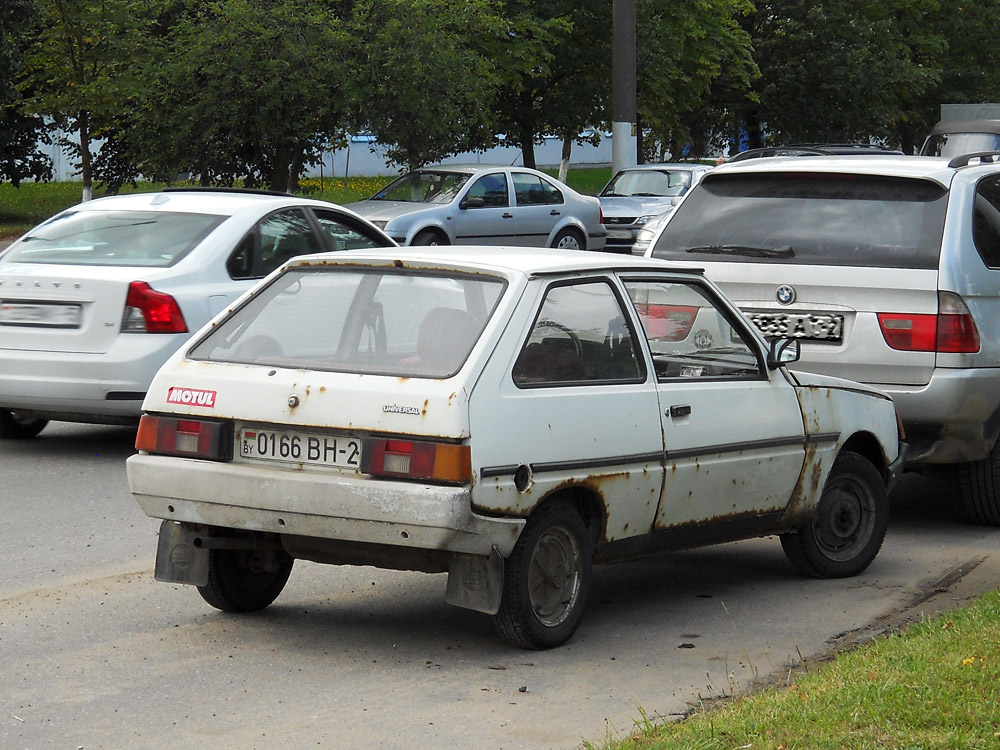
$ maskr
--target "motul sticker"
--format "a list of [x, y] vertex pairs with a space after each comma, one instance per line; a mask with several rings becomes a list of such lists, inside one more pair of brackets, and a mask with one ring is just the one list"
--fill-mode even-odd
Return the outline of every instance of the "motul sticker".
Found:
[[216, 392], [205, 390], [176, 387], [172, 387], [168, 390], [167, 403], [195, 406], [200, 406], [208, 408], [215, 408]]

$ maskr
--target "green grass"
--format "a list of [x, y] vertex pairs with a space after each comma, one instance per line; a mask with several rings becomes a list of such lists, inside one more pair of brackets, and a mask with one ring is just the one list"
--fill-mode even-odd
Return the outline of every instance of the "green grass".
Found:
[[[56, 213], [79, 202], [81, 198], [81, 186], [79, 182], [53, 182], [49, 183], [22, 183], [18, 189], [7, 183], [0, 183], [0, 237], [16, 237]], [[347, 203], [368, 197], [392, 180], [391, 176], [380, 177], [320, 178], [305, 178], [301, 184], [301, 194], [335, 203]], [[566, 182], [580, 193], [595, 195], [610, 178], [610, 168], [571, 169]], [[150, 192], [161, 188], [163, 184], [142, 182], [135, 188], [125, 187], [122, 192]], [[94, 190], [94, 197], [101, 197], [104, 193], [100, 190]], [[555, 177], [557, 170], [545, 170]]]
[[605, 750], [882, 750], [908, 750], [1000, 748], [1000, 591], [994, 591], [963, 609], [924, 622], [840, 656], [784, 686], [734, 700], [674, 724], [654, 725], [643, 718], [633, 737], [600, 745]]

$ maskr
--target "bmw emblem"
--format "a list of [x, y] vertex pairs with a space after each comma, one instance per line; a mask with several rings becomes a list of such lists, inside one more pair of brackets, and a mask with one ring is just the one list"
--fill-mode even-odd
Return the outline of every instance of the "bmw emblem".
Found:
[[776, 298], [779, 304], [785, 305], [789, 305], [795, 302], [796, 298], [796, 293], [793, 287], [789, 285], [780, 285], [776, 291]]

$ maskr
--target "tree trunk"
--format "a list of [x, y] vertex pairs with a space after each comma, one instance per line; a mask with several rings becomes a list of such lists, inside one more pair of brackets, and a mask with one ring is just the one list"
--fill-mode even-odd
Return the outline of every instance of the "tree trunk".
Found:
[[269, 186], [271, 190], [284, 192], [287, 191], [289, 180], [289, 166], [290, 150], [286, 144], [279, 144], [275, 150], [273, 157], [272, 173]]
[[573, 141], [573, 137], [570, 133], [566, 133], [563, 138], [561, 156], [558, 177], [559, 181], [566, 183], [570, 163]]
[[295, 154], [291, 160], [286, 192], [290, 194], [296, 194], [299, 189], [299, 183], [304, 161], [304, 155], [302, 147], [295, 149]]

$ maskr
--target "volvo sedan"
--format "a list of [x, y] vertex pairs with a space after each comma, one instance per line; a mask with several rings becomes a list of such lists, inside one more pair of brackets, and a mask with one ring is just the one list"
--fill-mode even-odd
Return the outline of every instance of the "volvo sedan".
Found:
[[792, 373], [784, 365], [795, 359], [797, 342], [781, 338], [768, 343], [698, 270], [637, 258], [530, 249], [440, 248], [413, 257], [391, 251], [354, 251], [294, 259], [201, 332], [161, 368], [149, 391], [128, 472], [131, 489], [146, 514], [161, 520], [156, 565], [157, 579], [194, 585], [209, 604], [228, 613], [260, 610], [279, 596], [296, 559], [448, 574], [446, 602], [491, 615], [500, 635], [521, 648], [548, 648], [567, 641], [582, 621], [594, 564], [651, 552], [775, 534], [795, 569], [815, 577], [855, 576], [874, 560], [886, 533], [888, 490], [902, 458], [892, 402], [876, 389], [829, 377]]

